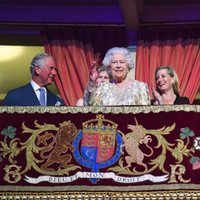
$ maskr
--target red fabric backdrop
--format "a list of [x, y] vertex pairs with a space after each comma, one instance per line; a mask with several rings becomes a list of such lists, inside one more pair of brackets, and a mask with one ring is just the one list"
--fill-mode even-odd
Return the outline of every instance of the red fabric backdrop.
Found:
[[145, 26], [141, 27], [139, 33], [136, 58], [136, 79], [141, 80], [148, 83], [150, 89], [151, 91], [151, 84], [154, 83], [154, 74], [155, 70], [158, 66], [165, 65], [169, 65], [174, 68], [178, 75], [180, 84], [181, 95], [189, 97], [191, 103], [195, 97], [200, 86], [200, 25], [169, 25], [167, 26]]
[[72, 28], [56, 29], [49, 29], [42, 32], [42, 36], [44, 43], [45, 52], [49, 53], [55, 57], [58, 69], [58, 75], [55, 81], [58, 88], [60, 92], [61, 96], [64, 100], [66, 105], [76, 105], [76, 100], [83, 96], [83, 92], [85, 87], [88, 81], [89, 68], [92, 62], [98, 54], [103, 58], [106, 51], [110, 48], [116, 46], [127, 46], [127, 42], [126, 31], [124, 27], [70, 27]]

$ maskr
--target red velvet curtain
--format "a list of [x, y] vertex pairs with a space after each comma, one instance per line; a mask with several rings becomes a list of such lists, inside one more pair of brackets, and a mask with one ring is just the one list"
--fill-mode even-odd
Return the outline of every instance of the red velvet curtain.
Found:
[[176, 71], [178, 75], [180, 84], [180, 89], [181, 95], [186, 96], [190, 99], [191, 103], [194, 99], [200, 86], [200, 25], [164, 25], [162, 26], [145, 26], [141, 27], [138, 36], [138, 43], [136, 53], [136, 79], [149, 83], [148, 84], [151, 91], [152, 83], [154, 83], [154, 73], [156, 68], [161, 65], [169, 65], [173, 67]]
[[66, 28], [50, 28], [46, 29], [41, 32], [44, 44], [45, 51], [49, 53], [55, 57], [58, 70], [58, 74], [55, 80], [57, 86], [62, 98], [64, 99], [66, 105], [70, 105], [72, 106], [76, 105], [76, 101], [83, 96], [83, 92], [85, 88], [88, 81], [89, 69], [90, 65], [97, 55], [103, 57], [106, 51], [110, 48], [114, 46], [127, 46], [127, 41], [126, 32], [125, 28], [121, 27], [68, 27]]

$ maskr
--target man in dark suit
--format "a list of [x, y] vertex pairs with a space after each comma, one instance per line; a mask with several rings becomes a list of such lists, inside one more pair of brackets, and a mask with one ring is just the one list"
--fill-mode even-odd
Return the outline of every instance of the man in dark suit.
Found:
[[[41, 54], [39, 54], [34, 57], [32, 61], [30, 66], [30, 70], [32, 75], [32, 77], [31, 81], [27, 84], [18, 88], [10, 90], [6, 96], [3, 101], [3, 105], [6, 106], [41, 106], [39, 105], [48, 106], [60, 106], [64, 105], [64, 103], [62, 99], [55, 95], [45, 87], [51, 84], [52, 84], [57, 73], [57, 69], [55, 63], [55, 61], [53, 57], [45, 53]], [[42, 97], [41, 96], [41, 87], [43, 92]]]

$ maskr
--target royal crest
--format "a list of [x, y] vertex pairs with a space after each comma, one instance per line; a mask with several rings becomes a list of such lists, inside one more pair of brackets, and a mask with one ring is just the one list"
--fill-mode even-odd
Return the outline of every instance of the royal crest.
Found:
[[[86, 167], [91, 168], [91, 172], [98, 172], [99, 169], [108, 167], [115, 163], [119, 158], [121, 156], [120, 147], [122, 144], [122, 140], [121, 136], [117, 131], [117, 124], [109, 120], [105, 119], [103, 115], [100, 114], [96, 116], [96, 119], [89, 120], [83, 123], [83, 130], [79, 131], [79, 132], [72, 145], [75, 146], [74, 157], [78, 163]], [[97, 179], [92, 178], [90, 182], [96, 183]], [[80, 150], [79, 148], [80, 145]]]
[[[176, 123], [154, 129], [150, 129], [138, 122], [136, 117], [129, 118], [129, 122], [119, 125], [117, 120], [113, 122], [102, 114], [98, 114], [93, 118], [88, 120], [84, 119], [78, 128], [71, 120], [65, 120], [57, 124], [47, 123], [41, 123], [35, 120], [33, 126], [29, 127], [23, 122], [21, 131], [11, 124], [3, 129], [0, 134], [3, 138], [0, 142], [0, 164], [7, 160], [7, 164], [2, 167], [4, 171], [2, 180], [6, 183], [13, 184], [27, 182], [31, 184], [39, 184], [42, 182], [47, 182], [51, 184], [69, 184], [73, 182], [79, 183], [83, 178], [92, 184], [104, 184], [108, 179], [118, 184], [137, 184], [141, 182], [150, 181], [156, 183], [162, 182], [172, 184], [192, 182], [192, 178], [188, 176], [188, 171], [194, 170], [198, 173], [200, 168], [199, 145], [199, 137], [194, 130], [189, 127], [176, 128]], [[189, 167], [185, 167], [186, 160], [190, 162]], [[37, 175], [34, 177], [29, 171], [34, 171]], [[22, 157], [25, 162], [20, 162]]]

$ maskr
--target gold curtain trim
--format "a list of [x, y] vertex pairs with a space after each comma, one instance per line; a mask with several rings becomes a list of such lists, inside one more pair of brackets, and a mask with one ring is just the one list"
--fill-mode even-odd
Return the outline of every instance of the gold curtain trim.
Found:
[[96, 192], [105, 191], [105, 187], [107, 192], [113, 192], [117, 191], [122, 192], [129, 192], [156, 191], [160, 190], [163, 191], [170, 191], [185, 190], [189, 191], [191, 190], [200, 191], [200, 185], [198, 184], [190, 184], [186, 183], [188, 184], [163, 184], [157, 185], [151, 184], [153, 185], [142, 185], [142, 188], [140, 185], [130, 186], [114, 186], [110, 185], [102, 186], [95, 186], [97, 185], [91, 186], [85, 186], [80, 185], [68, 186], [18, 186], [14, 186], [8, 185], [4, 186], [0, 186], [0, 191], [15, 191], [22, 192], [20, 191], [29, 192], [27, 191], [36, 192], [41, 192], [41, 191], [45, 192], [49, 191], [50, 187], [52, 192], [67, 192], [65, 191], [72, 192], [76, 191], [80, 192], [84, 191], [91, 192]]
[[12, 199], [16, 200], [18, 199], [22, 200], [21, 199], [25, 200], [26, 199], [41, 200], [45, 199], [46, 200], [54, 199], [55, 200], [67, 200], [71, 199], [75, 200], [100, 200], [98, 199], [108, 200], [112, 199], [113, 200], [121, 200], [130, 199], [135, 200], [133, 199], [147, 200], [145, 199], [152, 200], [156, 200], [177, 199], [200, 199], [200, 191], [195, 191], [191, 190], [191, 191], [184, 190], [182, 191], [166, 191], [144, 192], [108, 192], [104, 191], [100, 192], [51, 192], [39, 192], [41, 193], [36, 192], [30, 193], [32, 192], [6, 192], [4, 193], [0, 192], [0, 198], [3, 200]]
[[45, 107], [41, 106], [12, 106], [1, 106], [0, 109], [0, 113], [52, 113], [87, 113], [91, 112], [92, 113], [97, 113], [101, 112], [106, 113], [111, 113], [115, 114], [124, 113], [126, 114], [131, 113], [135, 114], [140, 113], [148, 113], [153, 112], [151, 113], [168, 112], [173, 111], [180, 112], [178, 111], [193, 112], [200, 112], [200, 105], [166, 105], [162, 106], [118, 106], [102, 107], [98, 106], [94, 107], [90, 106], [77, 107], [73, 106], [69, 107], [61, 106], [60, 107], [52, 106]]
[[5, 186], [0, 186], [2, 192], [3, 191], [14, 191], [23, 192], [21, 191], [39, 192], [44, 191], [42, 192], [47, 192], [50, 190], [53, 192], [67, 192], [65, 191], [72, 192], [76, 191], [79, 192], [85, 191], [90, 192], [105, 191], [105, 187], [107, 192], [116, 192], [114, 191], [123, 192], [130, 192], [157, 191], [161, 190], [162, 191], [172, 191], [185, 190], [189, 191], [191, 190], [200, 191], [200, 184], [165, 184], [157, 185], [151, 184], [153, 185], [145, 185], [139, 186], [141, 185], [117, 186], [110, 186], [112, 185], [106, 186], [89, 186], [83, 185], [85, 186], [80, 185], [68, 186], [22, 186], [13, 186], [9, 185]]

